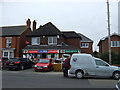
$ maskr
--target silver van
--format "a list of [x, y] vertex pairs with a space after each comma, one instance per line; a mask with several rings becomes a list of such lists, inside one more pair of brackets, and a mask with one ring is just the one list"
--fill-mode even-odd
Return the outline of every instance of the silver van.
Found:
[[119, 79], [120, 77], [120, 67], [110, 65], [106, 62], [98, 58], [96, 58], [89, 54], [73, 54], [71, 57], [70, 63], [71, 67], [69, 70], [69, 74], [75, 74], [76, 78], [80, 79], [84, 77], [85, 76], [94, 76], [107, 77], [111, 77], [115, 79]]

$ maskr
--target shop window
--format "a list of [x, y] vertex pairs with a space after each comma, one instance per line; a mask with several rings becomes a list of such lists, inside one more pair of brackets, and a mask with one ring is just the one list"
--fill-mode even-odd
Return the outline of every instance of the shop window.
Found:
[[33, 37], [32, 40], [32, 45], [40, 45], [40, 37]]
[[81, 48], [88, 48], [89, 47], [89, 43], [81, 43]]
[[48, 45], [53, 45], [57, 44], [57, 37], [48, 37]]
[[6, 38], [6, 48], [10, 48], [12, 44], [12, 38]]
[[111, 41], [111, 47], [120, 47], [120, 41]]

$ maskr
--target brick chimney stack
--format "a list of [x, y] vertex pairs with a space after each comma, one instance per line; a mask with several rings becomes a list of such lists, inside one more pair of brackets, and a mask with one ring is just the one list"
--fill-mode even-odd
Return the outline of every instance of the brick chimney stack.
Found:
[[33, 30], [37, 29], [36, 28], [36, 21], [34, 19], [33, 24]]
[[31, 28], [31, 22], [29, 18], [28, 18], [27, 22], [26, 20], [27, 28]]

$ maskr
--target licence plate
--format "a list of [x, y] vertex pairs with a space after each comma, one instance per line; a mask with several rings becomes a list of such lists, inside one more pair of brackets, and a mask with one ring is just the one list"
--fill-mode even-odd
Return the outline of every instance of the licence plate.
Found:
[[42, 67], [38, 67], [38, 69], [42, 69]]
[[15, 65], [13, 64], [8, 64], [11, 65]]

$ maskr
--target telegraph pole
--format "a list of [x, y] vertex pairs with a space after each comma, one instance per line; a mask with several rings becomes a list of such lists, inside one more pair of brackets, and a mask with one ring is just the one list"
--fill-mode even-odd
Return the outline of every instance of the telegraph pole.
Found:
[[110, 15], [109, 4], [109, 0], [107, 0], [107, 11], [108, 23], [108, 41], [109, 53], [109, 64], [111, 64], [112, 63], [111, 58], [111, 45], [110, 32]]

